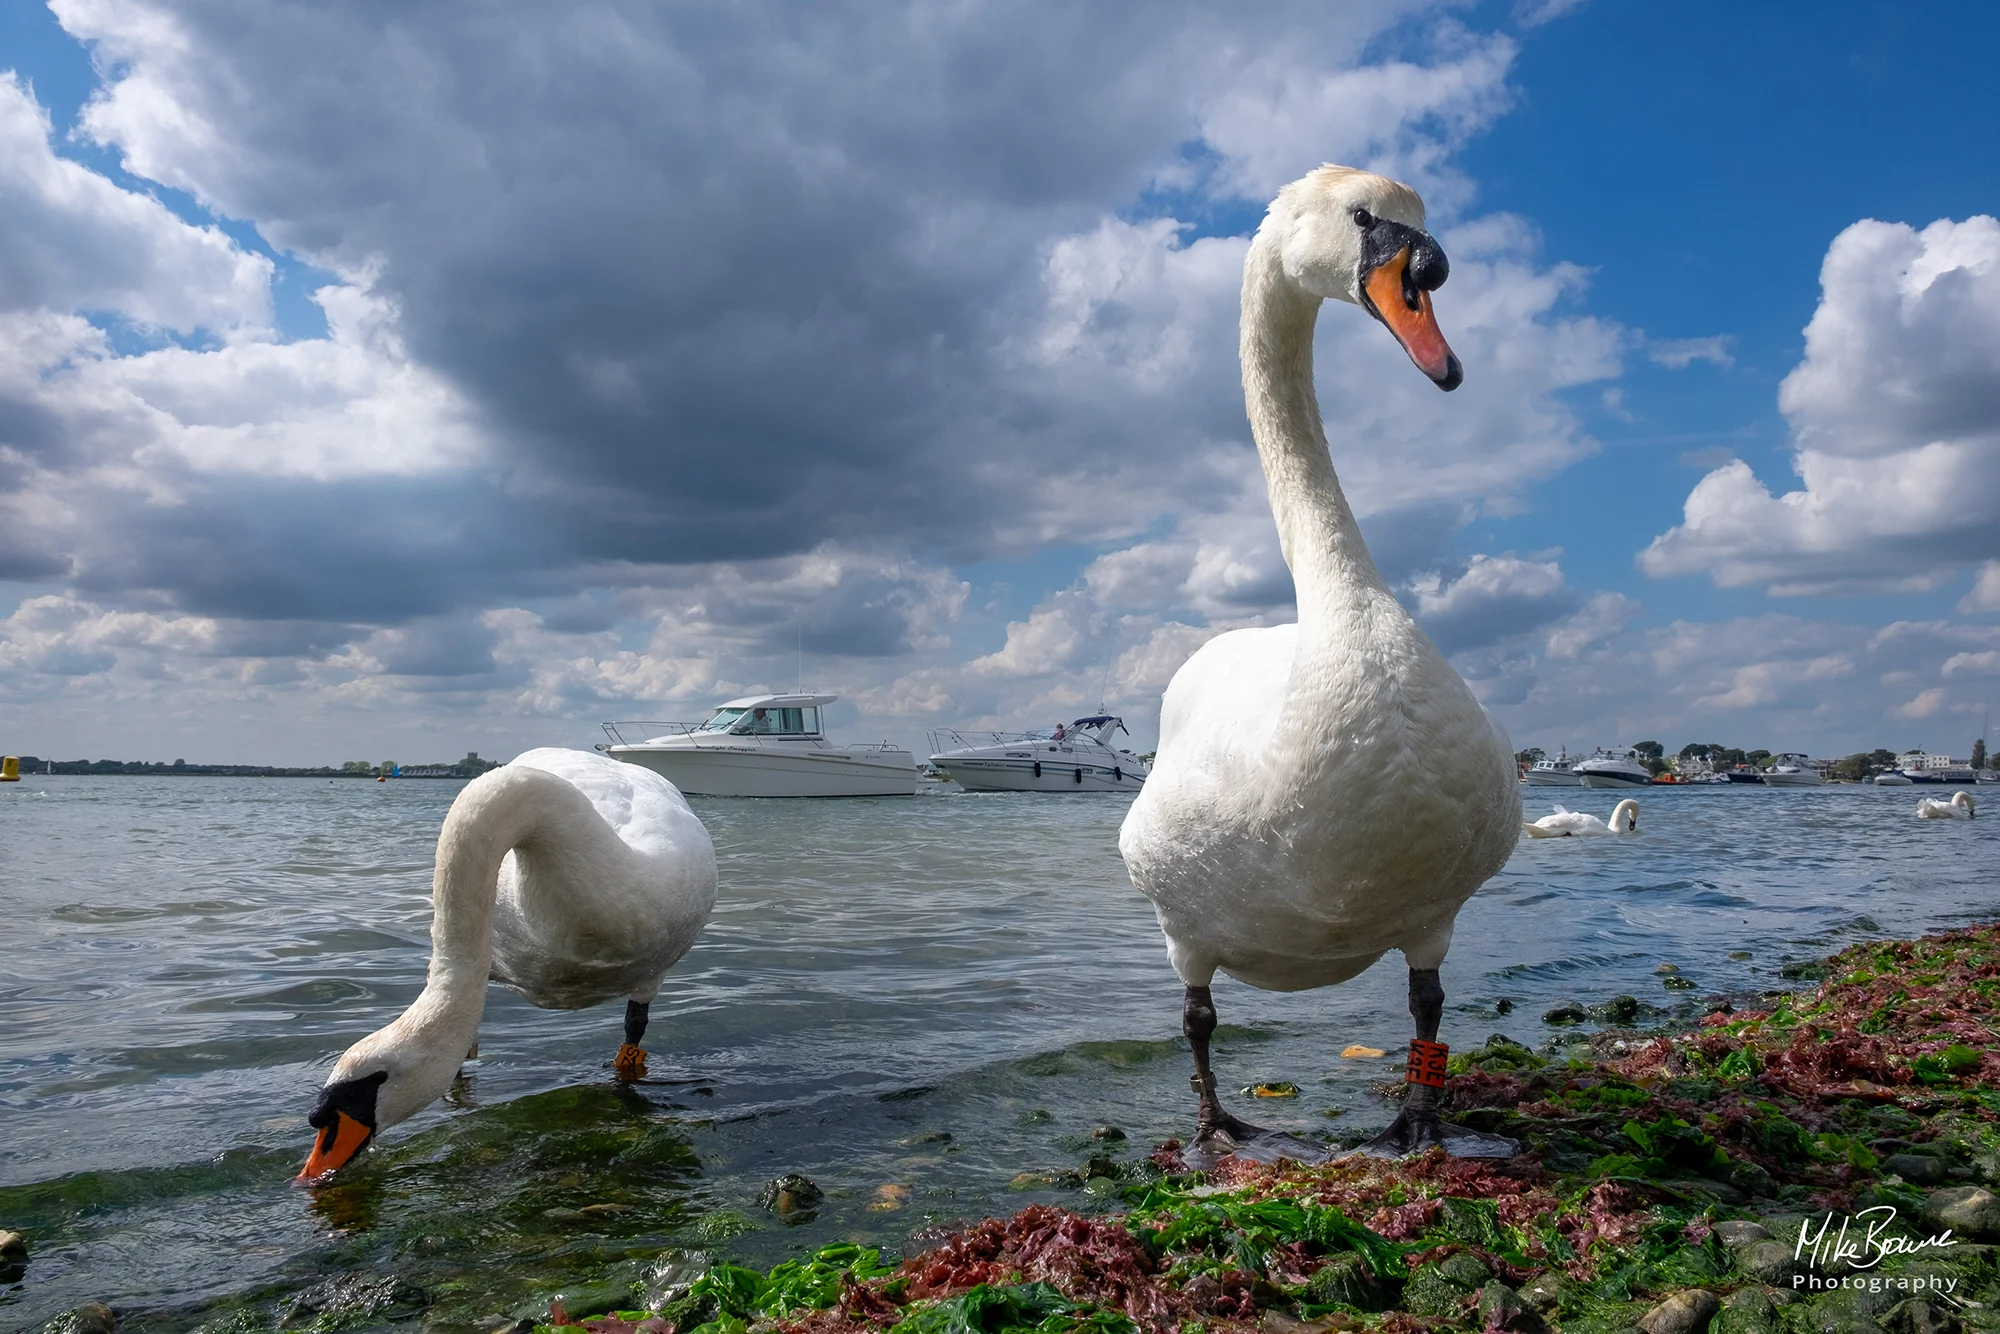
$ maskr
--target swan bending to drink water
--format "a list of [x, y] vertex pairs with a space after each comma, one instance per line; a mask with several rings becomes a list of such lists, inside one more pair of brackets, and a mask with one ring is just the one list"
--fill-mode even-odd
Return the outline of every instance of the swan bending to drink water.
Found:
[[1948, 801], [1927, 797], [1920, 799], [1915, 809], [1919, 819], [1970, 819], [1975, 817], [1974, 801], [1970, 794], [1962, 790], [1954, 793]]
[[[1218, 1021], [1210, 985], [1218, 970], [1262, 989], [1287, 991], [1335, 985], [1359, 974], [1392, 948], [1405, 956], [1414, 1028], [1403, 1108], [1370, 1152], [1410, 1153], [1438, 1143], [1463, 1156], [1511, 1156], [1514, 1142], [1445, 1124], [1438, 1113], [1447, 1047], [1437, 1041], [1444, 997], [1439, 975], [1460, 906], [1505, 863], [1519, 836], [1520, 809], [1512, 745], [1386, 585], [1373, 563], [1332, 465], [1313, 383], [1313, 330], [1323, 300], [1354, 304], [1387, 327], [1422, 373], [1447, 392], [1460, 384], [1463, 370], [1439, 330], [1430, 301], [1449, 269], [1414, 190], [1373, 173], [1328, 165], [1281, 190], [1245, 256], [1240, 351], [1246, 407], [1298, 606], [1297, 624], [1235, 631], [1212, 638], [1176, 674], [1163, 697], [1158, 758], [1125, 821], [1119, 843], [1135, 886], [1152, 901], [1185, 993], [1182, 1027], [1192, 1047], [1200, 1112], [1190, 1163], [1232, 1151], [1251, 1156], [1319, 1157], [1318, 1147], [1241, 1121], [1222, 1107], [1208, 1047]], [[1279, 707], [1245, 716], [1244, 699], [1278, 699]]]
[[1531, 838], [1550, 838], [1635, 833], [1638, 826], [1638, 802], [1630, 798], [1619, 801], [1614, 808], [1609, 824], [1593, 815], [1570, 811], [1560, 804], [1553, 805], [1554, 813], [1533, 822], [1523, 822], [1523, 829]]
[[619, 1080], [644, 1078], [646, 1053], [639, 1047], [663, 975], [687, 952], [707, 921], [717, 894], [716, 860], [708, 833], [672, 783], [647, 769], [586, 752], [544, 747], [471, 781], [453, 802], [437, 842], [433, 892], [432, 955], [426, 988], [399, 1018], [351, 1046], [335, 1064], [308, 1122], [319, 1132], [301, 1179], [320, 1178], [349, 1162], [380, 1130], [407, 1119], [447, 1091], [476, 1039], [489, 978], [513, 987], [539, 1008], [576, 1009], [626, 997], [625, 1040], [613, 1065]]

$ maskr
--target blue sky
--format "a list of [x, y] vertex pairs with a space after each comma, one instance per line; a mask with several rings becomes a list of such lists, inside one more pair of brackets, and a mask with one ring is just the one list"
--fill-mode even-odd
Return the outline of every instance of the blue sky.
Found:
[[406, 13], [62, 0], [0, 12], [0, 342], [14, 371], [0, 378], [0, 750], [42, 754], [298, 762], [590, 744], [604, 718], [689, 716], [737, 692], [809, 681], [847, 696], [846, 726], [919, 745], [930, 726], [1039, 726], [1107, 699], [1146, 738], [1171, 671], [1209, 634], [1291, 616], [1234, 378], [1234, 295], [1243, 242], [1275, 188], [1327, 159], [1374, 168], [1417, 185], [1454, 260], [1437, 309], [1468, 367], [1463, 391], [1435, 395], [1353, 311], [1327, 311], [1317, 355], [1336, 461], [1386, 574], [1521, 746], [1705, 739], [1819, 752], [1915, 744], [1966, 751], [2000, 665], [2000, 261], [1991, 82], [1975, 64], [2000, 25], [1982, 6], [1649, 7], [1611, 3], [1273, 5], [1243, 16], [1182, 4], [1132, 14], [1057, 6], [851, 7], [693, 15], [643, 2]]

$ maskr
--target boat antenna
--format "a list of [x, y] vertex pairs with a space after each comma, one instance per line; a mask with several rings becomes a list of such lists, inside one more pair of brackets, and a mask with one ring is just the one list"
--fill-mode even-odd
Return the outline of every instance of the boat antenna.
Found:
[[1100, 681], [1100, 702], [1097, 710], [1098, 714], [1103, 715], [1107, 713], [1106, 700], [1106, 692], [1108, 685], [1108, 675], [1114, 660], [1115, 638], [1108, 642], [1105, 666]]

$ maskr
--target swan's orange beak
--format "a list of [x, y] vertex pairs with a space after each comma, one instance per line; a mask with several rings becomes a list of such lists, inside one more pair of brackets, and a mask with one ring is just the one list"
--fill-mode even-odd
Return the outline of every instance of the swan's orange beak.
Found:
[[311, 1181], [327, 1176], [349, 1162], [372, 1138], [374, 1130], [346, 1113], [335, 1111], [330, 1122], [321, 1129], [312, 1151], [298, 1179], [304, 1181]]
[[1463, 367], [1451, 350], [1436, 323], [1429, 291], [1418, 288], [1409, 271], [1411, 248], [1406, 246], [1367, 275], [1362, 287], [1370, 308], [1398, 340], [1415, 365], [1445, 392], [1457, 388], [1463, 379]]

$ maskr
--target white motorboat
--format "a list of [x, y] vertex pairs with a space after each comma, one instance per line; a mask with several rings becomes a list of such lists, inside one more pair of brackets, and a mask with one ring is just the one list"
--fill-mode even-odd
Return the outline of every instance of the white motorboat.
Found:
[[1587, 759], [1579, 761], [1572, 768], [1583, 788], [1623, 788], [1652, 786], [1653, 775], [1634, 749], [1627, 747], [1599, 748]]
[[1810, 767], [1806, 756], [1798, 753], [1782, 753], [1762, 775], [1763, 784], [1771, 786], [1804, 787], [1823, 785], [1824, 775]]
[[1013, 735], [994, 733], [969, 735], [950, 729], [933, 730], [931, 764], [969, 791], [1019, 791], [1074, 792], [1137, 791], [1150, 773], [1150, 765], [1130, 750], [1116, 745], [1115, 734], [1126, 730], [1121, 718], [1099, 713], [1050, 730]]
[[[604, 725], [612, 743], [597, 747], [614, 758], [641, 765], [662, 775], [687, 795], [765, 797], [913, 796], [917, 792], [918, 772], [912, 753], [889, 742], [836, 746], [823, 734], [822, 709], [839, 697], [827, 694], [774, 694], [739, 698], [717, 706], [702, 723], [612, 723]], [[640, 742], [625, 742], [620, 728], [661, 729]]]
[[1545, 757], [1536, 761], [1522, 774], [1521, 781], [1528, 786], [1553, 787], [1580, 787], [1581, 783], [1574, 770], [1575, 763], [1566, 755], [1566, 748], [1562, 748], [1556, 757]]

